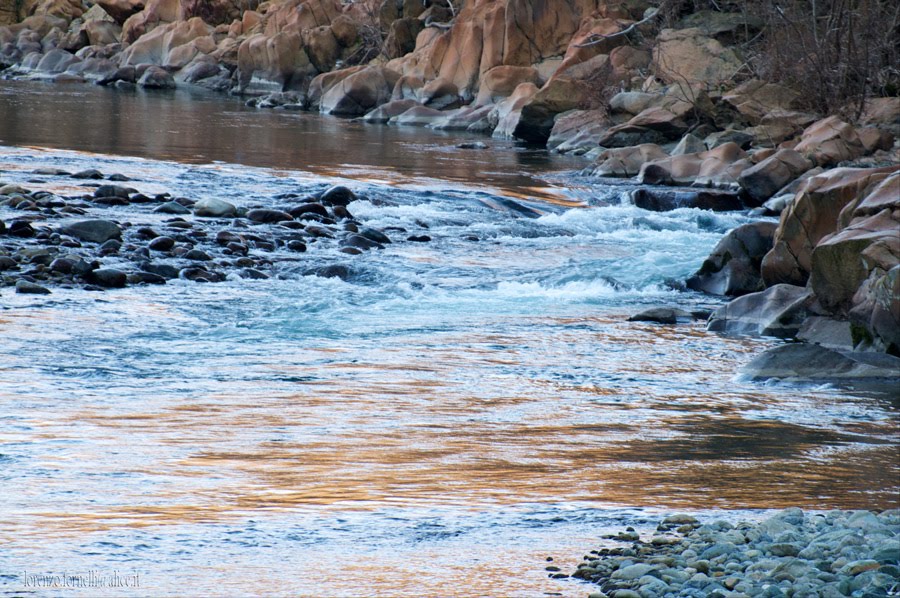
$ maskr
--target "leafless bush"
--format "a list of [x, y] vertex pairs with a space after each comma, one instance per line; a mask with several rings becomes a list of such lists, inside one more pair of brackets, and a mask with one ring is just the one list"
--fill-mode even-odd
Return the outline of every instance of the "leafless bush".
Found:
[[763, 78], [785, 84], [801, 92], [809, 108], [824, 113], [844, 112], [850, 118], [858, 118], [867, 98], [873, 96], [896, 95], [900, 84], [900, 53], [898, 49], [900, 30], [900, 4], [893, 0], [761, 0], [755, 11], [766, 18], [766, 34], [759, 47], [754, 63], [756, 69]]

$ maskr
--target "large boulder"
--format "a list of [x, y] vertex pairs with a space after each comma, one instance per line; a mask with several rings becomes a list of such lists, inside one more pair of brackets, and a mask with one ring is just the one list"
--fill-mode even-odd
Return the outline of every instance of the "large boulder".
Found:
[[502, 65], [493, 68], [484, 73], [481, 77], [478, 94], [475, 103], [479, 105], [492, 104], [510, 96], [521, 83], [531, 83], [537, 86], [540, 82], [540, 78], [535, 68], [520, 66]]
[[106, 220], [85, 220], [76, 222], [63, 226], [60, 230], [61, 234], [67, 235], [83, 241], [97, 243], [103, 243], [112, 239], [121, 239], [122, 229], [116, 223]]
[[160, 25], [177, 22], [180, 16], [180, 0], [148, 0], [143, 10], [128, 17], [122, 26], [122, 42], [131, 44], [144, 35]]
[[749, 125], [759, 125], [766, 116], [776, 111], [787, 111], [795, 109], [800, 98], [800, 94], [788, 88], [756, 79], [752, 79], [743, 83], [722, 97], [722, 101], [736, 110]]
[[722, 332], [727, 334], [773, 336], [784, 338], [792, 338], [797, 334], [806, 318], [811, 314], [810, 309], [814, 300], [810, 291], [804, 287], [780, 284], [762, 291], [741, 296], [716, 310], [710, 318], [706, 329], [715, 332]]
[[850, 225], [834, 235], [825, 236], [814, 248], [811, 258], [810, 286], [816, 294], [822, 306], [830, 313], [846, 315], [852, 306], [854, 296], [865, 281], [873, 276], [882, 276], [900, 262], [900, 209], [896, 218], [889, 208], [867, 218], [856, 219]]
[[147, 64], [162, 65], [167, 63], [170, 52], [198, 38], [210, 35], [212, 28], [197, 17], [187, 21], [170, 23], [156, 28], [133, 43], [124, 51], [120, 59], [120, 64], [124, 66], [129, 65]]
[[780, 379], [843, 383], [850, 382], [857, 386], [863, 381], [868, 386], [892, 393], [896, 393], [896, 382], [900, 372], [900, 358], [890, 355], [843, 351], [838, 351], [814, 344], [802, 343], [790, 343], [765, 351], [740, 369], [741, 374], [757, 380]]
[[653, 66], [657, 76], [667, 83], [683, 84], [690, 87], [713, 88], [731, 80], [742, 67], [744, 62], [732, 48], [726, 47], [714, 38], [707, 36], [700, 28], [663, 29], [657, 37], [657, 44], [653, 52]]
[[843, 161], [853, 160], [865, 154], [865, 147], [856, 130], [853, 126], [843, 121], [837, 116], [832, 116], [825, 119], [815, 122], [804, 131], [799, 142], [794, 149], [821, 166], [831, 166]]
[[354, 116], [360, 116], [377, 107], [391, 100], [393, 88], [400, 76], [399, 73], [383, 67], [372, 66], [353, 74], [342, 80], [327, 91], [320, 102], [320, 111], [327, 114]]
[[300, 87], [317, 72], [303, 48], [300, 34], [291, 31], [277, 33], [273, 35], [257, 34], [248, 37], [238, 48], [238, 91], [245, 93], [257, 93], [281, 91]]
[[849, 313], [851, 332], [858, 346], [865, 348], [872, 347], [900, 357], [900, 265], [896, 265], [881, 276], [876, 274], [867, 279], [860, 287], [853, 299], [854, 306]]
[[757, 204], [761, 204], [773, 196], [781, 189], [814, 166], [812, 162], [796, 151], [783, 149], [742, 172], [737, 181], [741, 187]]
[[576, 150], [589, 151], [598, 147], [598, 142], [608, 129], [610, 124], [605, 110], [573, 110], [557, 116], [554, 120], [554, 124], [546, 144], [548, 149], [564, 153]]
[[582, 81], [562, 78], [557, 78], [550, 81], [522, 106], [520, 118], [513, 132], [513, 136], [522, 140], [537, 143], [546, 143], [554, 126], [554, 120], [557, 115], [565, 111], [586, 107], [591, 93], [590, 87]]
[[764, 256], [772, 247], [776, 224], [764, 221], [745, 224], [734, 229], [724, 236], [719, 242], [697, 272], [686, 281], [688, 288], [716, 295], [738, 296], [763, 290], [763, 283], [760, 273], [760, 265]]
[[145, 0], [96, 0], [95, 5], [101, 8], [114, 19], [117, 23], [121, 25], [131, 16], [145, 9]]
[[528, 82], [519, 85], [509, 97], [497, 103], [488, 118], [494, 128], [492, 134], [494, 138], [509, 139], [513, 138], [514, 133], [518, 126], [523, 108], [539, 91], [535, 84]]
[[897, 166], [877, 169], [837, 168], [807, 179], [801, 186], [792, 202], [782, 211], [772, 250], [764, 258], [761, 267], [762, 278], [767, 286], [783, 283], [801, 285], [806, 285], [812, 265], [812, 251], [826, 235], [837, 233], [839, 216], [846, 206], [855, 200], [862, 200], [869, 195], [866, 190], [872, 190], [899, 168]]
[[753, 165], [748, 155], [734, 143], [727, 143], [710, 150], [694, 154], [685, 154], [673, 156], [644, 164], [638, 176], [639, 181], [643, 184], [681, 185], [696, 185], [732, 189], [739, 189], [738, 178], [742, 172]]
[[637, 146], [607, 149], [596, 158], [596, 166], [590, 171], [594, 176], [607, 177], [621, 177], [625, 178], [635, 176], [639, 173], [644, 164], [651, 162], [663, 160], [668, 157], [665, 151], [660, 146], [653, 144], [643, 144]]

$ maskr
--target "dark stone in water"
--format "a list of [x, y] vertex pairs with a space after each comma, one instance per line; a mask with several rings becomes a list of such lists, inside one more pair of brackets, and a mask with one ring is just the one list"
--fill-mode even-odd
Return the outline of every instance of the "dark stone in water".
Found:
[[683, 310], [665, 307], [658, 307], [645, 310], [629, 318], [628, 321], [647, 321], [670, 325], [678, 323], [679, 318], [687, 319], [691, 319], [691, 314]]
[[103, 179], [103, 174], [99, 170], [93, 169], [82, 170], [71, 175], [72, 178], [79, 179]]
[[738, 194], [734, 193], [714, 191], [670, 190], [639, 188], [632, 193], [632, 200], [635, 206], [646, 210], [660, 212], [670, 211], [680, 208], [692, 208], [716, 211], [735, 211], [744, 209], [744, 205]]
[[18, 264], [15, 260], [7, 256], [0, 256], [0, 272], [8, 270], [17, 268]]
[[146, 240], [151, 240], [159, 236], [152, 228], [146, 227], [141, 227], [136, 230], [135, 234], [139, 239]]
[[66, 225], [60, 229], [60, 233], [76, 238], [82, 241], [98, 243], [103, 243], [111, 239], [121, 239], [121, 229], [116, 223], [106, 220], [85, 220]]
[[184, 279], [196, 282], [220, 282], [225, 280], [225, 276], [218, 272], [213, 272], [197, 267], [187, 267], [178, 272], [178, 277]]
[[186, 259], [196, 261], [211, 261], [212, 257], [207, 253], [201, 250], [195, 249], [191, 249], [185, 253], [183, 257]]
[[131, 181], [131, 178], [123, 174], [115, 173], [107, 177], [107, 180], [118, 182], [124, 182]]
[[355, 247], [342, 247], [339, 251], [346, 254], [351, 255], [362, 255], [363, 251]]
[[26, 280], [21, 279], [16, 282], [15, 288], [17, 293], [24, 294], [51, 294], [50, 290], [37, 284]]
[[8, 234], [12, 236], [24, 238], [30, 238], [35, 236], [35, 230], [29, 222], [20, 220], [14, 220], [9, 225]]
[[116, 254], [121, 249], [122, 243], [115, 239], [110, 239], [102, 244], [98, 249], [100, 256]]
[[167, 279], [160, 275], [144, 271], [139, 271], [128, 274], [128, 281], [133, 284], [166, 284]]
[[166, 279], [173, 279], [179, 277], [179, 270], [173, 266], [166, 264], [158, 264], [150, 262], [145, 262], [140, 265], [140, 268], [144, 271], [161, 276]]
[[365, 250], [376, 248], [381, 249], [385, 247], [379, 243], [359, 234], [352, 234], [340, 242], [343, 247], [354, 247], [358, 249]]
[[112, 206], [124, 206], [130, 204], [129, 200], [121, 197], [111, 196], [113, 197], [98, 197], [94, 199], [94, 203], [101, 205]]
[[322, 204], [332, 206], [346, 206], [357, 199], [357, 198], [354, 192], [345, 186], [338, 185], [330, 188], [323, 193], [319, 199]]
[[176, 201], [168, 201], [155, 208], [154, 212], [158, 213], [173, 214], [188, 214], [192, 211]]
[[323, 217], [328, 217], [329, 214], [326, 208], [320, 203], [305, 203], [293, 207], [286, 211], [294, 218], [298, 218], [304, 215], [311, 214], [316, 214]]
[[247, 218], [253, 222], [264, 223], [272, 223], [293, 220], [294, 217], [290, 214], [279, 210], [265, 209], [253, 209], [247, 212]]
[[168, 251], [172, 249], [175, 245], [175, 241], [173, 238], [166, 236], [155, 237], [149, 244], [148, 247], [153, 250], [158, 251]]
[[419, 243], [429, 242], [432, 240], [430, 236], [426, 235], [412, 235], [407, 238], [408, 241], [415, 242], [421, 242]]
[[349, 280], [352, 274], [351, 270], [348, 266], [340, 264], [334, 264], [313, 269], [306, 272], [307, 275], [313, 275], [325, 278], [339, 278], [345, 281]]
[[263, 280], [269, 278], [268, 275], [256, 269], [252, 268], [243, 268], [239, 273], [242, 278], [249, 279]]
[[286, 245], [287, 249], [297, 252], [306, 252], [307, 248], [306, 244], [301, 241], [297, 240], [290, 240]]
[[364, 227], [359, 230], [359, 235], [364, 237], [376, 243], [383, 244], [387, 244], [391, 243], [390, 238], [382, 232], [376, 229], [367, 227]]
[[108, 197], [119, 197], [127, 200], [131, 194], [136, 193], [138, 190], [128, 187], [106, 184], [100, 186], [95, 190], [94, 195], [95, 198]]
[[89, 281], [102, 287], [111, 288], [120, 288], [126, 286], [127, 280], [127, 275], [123, 271], [111, 268], [93, 270], [87, 277]]

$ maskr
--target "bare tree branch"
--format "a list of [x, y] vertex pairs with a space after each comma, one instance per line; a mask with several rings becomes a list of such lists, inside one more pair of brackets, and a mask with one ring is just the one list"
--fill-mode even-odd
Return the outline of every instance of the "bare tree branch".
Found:
[[596, 33], [591, 35], [587, 41], [576, 45], [576, 47], [589, 47], [598, 44], [607, 39], [611, 39], [629, 34], [637, 27], [650, 22], [656, 18], [659, 13], [659, 9], [654, 9], [653, 11], [641, 20], [633, 23], [621, 31], [607, 35]]

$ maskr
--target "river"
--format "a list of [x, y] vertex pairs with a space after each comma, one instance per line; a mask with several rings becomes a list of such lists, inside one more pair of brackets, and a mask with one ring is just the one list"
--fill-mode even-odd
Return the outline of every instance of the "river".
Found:
[[[798, 506], [808, 509], [898, 507], [897, 406], [889, 396], [832, 387], [751, 382], [734, 375], [739, 366], [777, 340], [718, 337], [700, 322], [668, 327], [625, 320], [647, 306], [716, 307], [716, 298], [673, 290], [666, 282], [693, 273], [724, 232], [750, 219], [747, 215], [684, 209], [653, 214], [621, 202], [626, 186], [594, 182], [574, 174], [583, 162], [490, 139], [488, 151], [456, 149], [458, 142], [479, 137], [370, 125], [307, 114], [246, 108], [236, 99], [184, 92], [161, 94], [2, 81], [0, 85], [0, 180], [67, 194], [83, 190], [71, 179], [31, 175], [39, 165], [124, 173], [140, 191], [173, 191], [194, 199], [217, 197], [240, 205], [343, 181], [365, 198], [348, 206], [368, 226], [427, 230], [432, 243], [399, 243], [355, 257], [324, 249], [283, 265], [270, 280], [199, 284], [183, 281], [97, 293], [57, 288], [49, 297], [0, 291], [0, 590], [19, 594], [25, 574], [138, 575], [141, 595], [177, 594], [585, 596], [591, 588], [574, 580], [548, 579], [547, 557], [566, 572], [606, 534], [629, 525], [649, 531], [663, 511], [676, 510], [727, 518], [759, 517], [764, 509]], [[355, 273], [348, 281], [305, 275], [310, 265], [345, 263]], [[511, 197], [535, 211], [527, 215], [507, 207]]]

